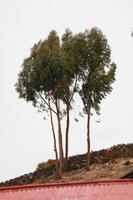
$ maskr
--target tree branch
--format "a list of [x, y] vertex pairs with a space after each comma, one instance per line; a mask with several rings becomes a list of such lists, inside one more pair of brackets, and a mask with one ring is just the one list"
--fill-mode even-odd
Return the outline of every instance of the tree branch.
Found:
[[40, 97], [43, 101], [49, 108], [50, 109], [57, 115], [56, 111], [52, 108], [51, 107], [43, 97], [39, 92], [38, 93]]
[[78, 79], [76, 74], [76, 77], [75, 82], [72, 94], [69, 101], [69, 106], [70, 104], [70, 103], [73, 98], [76, 87], [77, 81]]

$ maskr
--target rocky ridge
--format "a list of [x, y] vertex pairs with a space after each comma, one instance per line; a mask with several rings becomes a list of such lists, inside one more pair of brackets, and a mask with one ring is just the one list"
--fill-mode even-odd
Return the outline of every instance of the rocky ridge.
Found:
[[55, 177], [55, 165], [53, 160], [50, 160], [47, 162], [40, 163], [35, 171], [31, 173], [23, 175], [19, 177], [0, 183], [0, 186], [22, 185], [25, 184], [41, 183], [56, 182], [61, 182], [82, 181], [96, 180], [103, 179], [112, 179], [129, 178], [133, 178], [133, 143], [129, 144], [124, 144], [116, 145], [110, 148], [97, 151], [91, 152], [91, 165], [89, 170], [86, 169], [87, 155], [87, 154], [78, 155], [69, 157], [68, 164], [68, 170], [64, 172], [61, 180], [56, 180]]

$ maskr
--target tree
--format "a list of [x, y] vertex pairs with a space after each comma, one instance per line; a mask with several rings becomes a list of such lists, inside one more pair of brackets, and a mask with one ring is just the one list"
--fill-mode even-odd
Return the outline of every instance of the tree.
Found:
[[87, 166], [89, 169], [90, 161], [90, 118], [92, 111], [92, 109], [96, 111], [97, 114], [99, 114], [101, 101], [112, 91], [112, 84], [115, 80], [115, 75], [116, 67], [115, 63], [111, 63], [111, 51], [106, 39], [102, 32], [96, 28], [94, 28], [89, 31], [85, 31], [86, 43], [87, 48], [88, 46], [88, 51], [86, 51], [84, 68], [82, 76], [82, 87], [79, 93], [82, 99], [84, 107], [84, 111], [87, 115], [88, 116], [87, 123], [87, 148], [88, 153]]
[[[18, 76], [18, 81], [16, 85], [16, 90], [19, 94], [19, 98], [24, 98], [27, 102], [31, 101], [35, 107], [39, 108], [42, 111], [48, 112], [49, 110], [50, 116], [52, 129], [54, 142], [54, 148], [56, 160], [56, 170], [58, 176], [58, 153], [57, 149], [53, 118], [53, 113], [57, 116], [58, 130], [59, 152], [59, 177], [61, 177], [64, 157], [63, 150], [61, 122], [62, 117], [67, 114], [66, 127], [66, 162], [68, 158], [68, 146], [69, 120], [69, 112], [72, 107], [72, 103], [74, 94], [76, 90], [77, 79], [75, 73], [77, 67], [77, 63], [74, 55], [74, 38], [72, 34], [68, 29], [62, 36], [62, 41], [61, 43], [56, 31], [51, 31], [47, 39], [41, 41], [32, 48], [30, 56], [24, 60], [21, 71]], [[66, 104], [66, 108], [62, 107]]]
[[[68, 144], [70, 120], [70, 111], [73, 107], [74, 99], [74, 94], [78, 92], [83, 100], [84, 108], [84, 112], [88, 114], [88, 166], [90, 161], [89, 153], [90, 151], [89, 134], [90, 124], [90, 116], [92, 108], [99, 112], [101, 100], [109, 93], [113, 90], [111, 86], [114, 80], [115, 70], [115, 64], [110, 62], [110, 49], [104, 36], [98, 29], [95, 28], [90, 31], [87, 31], [73, 35], [71, 31], [68, 28], [63, 35], [61, 41], [55, 30], [51, 31], [46, 39], [35, 44], [31, 50], [30, 56], [24, 60], [21, 71], [18, 76], [18, 80], [16, 86], [16, 90], [21, 98], [25, 99], [28, 102], [32, 102], [33, 106], [38, 108], [41, 111], [46, 113], [49, 112], [53, 136], [56, 162], [56, 170], [57, 176], [61, 177], [64, 164], [64, 155], [62, 137], [62, 132], [61, 121], [64, 116], [66, 116], [65, 146], [65, 163], [67, 169], [68, 153]], [[57, 117], [59, 152], [57, 151], [56, 137], [53, 114]], [[81, 84], [82, 86], [79, 92]]]
[[65, 59], [66, 64], [65, 71], [64, 79], [62, 85], [64, 89], [63, 93], [62, 98], [63, 103], [66, 105], [66, 111], [65, 109], [66, 115], [66, 128], [65, 147], [65, 168], [67, 168], [68, 154], [68, 143], [69, 145], [68, 138], [69, 134], [70, 118], [70, 110], [72, 109], [74, 100], [74, 95], [77, 91], [79, 82], [80, 72], [83, 61], [82, 56], [83, 58], [82, 52], [84, 48], [85, 42], [81, 36], [82, 35], [83, 37], [83, 34], [75, 35], [73, 35], [71, 31], [68, 29], [65, 30], [67, 31], [63, 34], [62, 39], [62, 49]]
[[[22, 69], [18, 76], [18, 81], [16, 85], [16, 90], [19, 94], [19, 98], [24, 98], [27, 102], [31, 101], [35, 107], [39, 108], [42, 111], [50, 112], [50, 116], [53, 135], [54, 143], [54, 148], [56, 160], [56, 171], [58, 176], [58, 155], [56, 143], [56, 138], [54, 129], [53, 118], [52, 113], [56, 114], [58, 121], [58, 125], [59, 151], [60, 160], [62, 163], [63, 158], [62, 136], [61, 132], [60, 123], [60, 112], [59, 103], [60, 87], [59, 85], [62, 78], [63, 66], [61, 68], [61, 60], [59, 38], [54, 30], [49, 35], [47, 39], [42, 42], [41, 41], [37, 44], [35, 44], [33, 48], [31, 50], [31, 54], [28, 58], [24, 60], [22, 67]], [[61, 162], [60, 164], [60, 168], [62, 168], [62, 164]], [[52, 105], [56, 105], [55, 106], [53, 110]], [[60, 171], [60, 175], [61, 177], [61, 173]]]

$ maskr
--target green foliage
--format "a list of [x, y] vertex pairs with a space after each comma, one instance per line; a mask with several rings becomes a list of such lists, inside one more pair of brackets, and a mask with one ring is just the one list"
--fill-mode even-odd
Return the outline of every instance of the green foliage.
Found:
[[63, 35], [61, 41], [55, 31], [51, 31], [47, 39], [36, 44], [32, 47], [30, 56], [24, 60], [21, 71], [18, 76], [18, 81], [16, 85], [16, 89], [19, 94], [19, 97], [32, 102], [34, 106], [40, 106], [43, 110], [47, 109], [45, 108], [43, 98], [47, 100], [49, 94], [53, 102], [58, 98], [61, 99], [64, 103], [68, 103], [70, 104], [73, 99], [73, 94], [78, 91], [79, 81], [82, 86], [80, 93], [82, 99], [84, 104], [84, 109], [87, 113], [88, 105], [91, 101], [91, 106], [98, 112], [99, 112], [101, 100], [106, 97], [106, 95], [112, 91], [112, 87], [111, 85], [115, 79], [115, 73], [116, 67], [115, 63], [111, 63], [111, 51], [106, 39], [102, 32], [98, 28], [94, 28], [89, 31], [87, 30], [83, 33], [73, 35], [71, 31], [68, 28]]
[[[67, 29], [63, 35], [61, 41], [55, 31], [51, 31], [47, 38], [43, 41], [39, 41], [39, 43], [34, 45], [32, 49], [31, 48], [31, 53], [29, 57], [24, 60], [21, 71], [18, 76], [18, 81], [16, 85], [16, 90], [19, 94], [19, 98], [24, 98], [27, 102], [31, 101], [34, 106], [38, 107], [45, 112], [47, 110], [46, 101], [48, 100], [48, 96], [50, 96], [53, 103], [55, 103], [56, 99], [61, 99], [65, 104], [68, 103], [70, 104], [71, 100], [73, 100], [73, 95], [76, 91], [76, 87], [75, 80], [77, 77], [79, 66], [79, 60], [76, 54], [79, 51], [75, 51], [77, 44], [77, 39], [72, 35], [71, 31]], [[65, 113], [65, 111], [62, 112]]]
[[[22, 69], [18, 76], [18, 80], [16, 86], [16, 90], [18, 93], [20, 98], [24, 98], [27, 102], [31, 101], [35, 107], [42, 111], [48, 111], [48, 96], [50, 96], [51, 103], [55, 104], [56, 100], [59, 99], [71, 109], [73, 101], [73, 97], [76, 92], [79, 92], [83, 102], [84, 106], [84, 112], [87, 113], [89, 104], [99, 115], [101, 101], [112, 91], [112, 84], [115, 80], [115, 75], [116, 67], [115, 63], [111, 63], [111, 51], [106, 38], [100, 30], [96, 28], [92, 28], [91, 30], [87, 30], [83, 33], [79, 33], [75, 35], [67, 28], [61, 39], [59, 37], [55, 31], [51, 31], [48, 36], [44, 41], [40, 41], [34, 45], [32, 49], [29, 57], [25, 59], [22, 65]], [[60, 113], [62, 117], [67, 113], [64, 108]]]
[[102, 32], [96, 28], [94, 28], [90, 30], [92, 31], [85, 31], [86, 41], [88, 48], [85, 65], [84, 66], [84, 70], [82, 76], [82, 87], [80, 91], [80, 94], [83, 101], [85, 114], [86, 113], [88, 113], [88, 109], [89, 105], [92, 108], [99, 114], [100, 108], [100, 104], [102, 100], [103, 99], [112, 91], [112, 87], [111, 85], [115, 80], [115, 75], [116, 67], [115, 63], [111, 63], [111, 51], [106, 39]]

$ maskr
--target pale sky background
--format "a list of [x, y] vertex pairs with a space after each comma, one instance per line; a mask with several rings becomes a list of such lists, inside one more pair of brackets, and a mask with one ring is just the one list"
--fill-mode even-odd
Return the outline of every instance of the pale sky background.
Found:
[[[0, 89], [0, 181], [16, 177], [34, 170], [39, 162], [45, 161], [54, 157], [52, 134], [49, 120], [45, 121], [42, 116], [31, 104], [19, 99], [14, 87], [23, 59], [29, 55], [32, 45], [42, 39], [46, 38], [49, 32], [54, 29], [58, 32], [61, 37], [66, 28], [70, 28], [74, 33], [97, 26], [103, 31], [107, 38], [112, 50], [112, 59], [117, 65], [117, 69], [116, 80], [113, 92], [102, 102], [101, 109], [100, 124], [95, 121], [100, 118], [95, 115], [91, 121], [91, 150], [97, 150], [106, 148], [119, 143], [129, 143], [133, 142], [133, 57], [133, 39], [130, 34], [133, 30], [133, 0], [45, 0], [0, 0]], [[82, 118], [79, 123], [75, 123], [71, 118], [70, 139], [70, 148], [69, 155], [86, 153], [86, 118]]]

